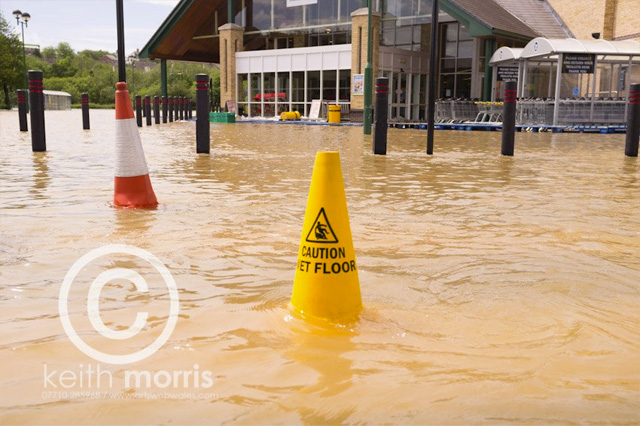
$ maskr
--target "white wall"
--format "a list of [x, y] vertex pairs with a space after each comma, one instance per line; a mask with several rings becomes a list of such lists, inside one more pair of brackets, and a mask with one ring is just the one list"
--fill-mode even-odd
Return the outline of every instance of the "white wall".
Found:
[[279, 72], [314, 70], [345, 70], [351, 68], [351, 44], [341, 44], [343, 45], [296, 48], [240, 52], [236, 53], [236, 73], [241, 74], [246, 73]]

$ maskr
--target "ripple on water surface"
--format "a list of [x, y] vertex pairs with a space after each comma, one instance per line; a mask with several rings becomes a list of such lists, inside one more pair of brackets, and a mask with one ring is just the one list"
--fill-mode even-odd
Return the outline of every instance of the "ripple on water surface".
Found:
[[[112, 207], [114, 111], [92, 111], [92, 130], [82, 132], [80, 110], [47, 113], [47, 153], [30, 153], [30, 134], [17, 131], [17, 112], [0, 112], [1, 279], [0, 298], [2, 333], [0, 352], [3, 423], [265, 423], [467, 424], [640, 423], [640, 220], [640, 164], [623, 156], [623, 135], [517, 134], [514, 158], [501, 157], [499, 132], [436, 132], [435, 156], [425, 156], [425, 131], [389, 129], [389, 155], [374, 157], [361, 128], [259, 124], [211, 125], [211, 155], [195, 155], [194, 123], [180, 122], [139, 129], [160, 207], [153, 210], [125, 210]], [[153, 356], [133, 366], [102, 366], [113, 373], [118, 399], [66, 398], [60, 394], [43, 395], [43, 365], [62, 371], [95, 362], [79, 352], [66, 336], [58, 316], [58, 294], [63, 277], [78, 258], [93, 249], [109, 243], [133, 244], [150, 251], [167, 265], [176, 281], [180, 297], [180, 318], [168, 342]], [[326, 328], [304, 322], [288, 308], [314, 156], [318, 150], [340, 150], [364, 305], [360, 321], [348, 327]], [[214, 386], [207, 392], [176, 399], [140, 397], [144, 390], [121, 388], [126, 368], [177, 371], [194, 367], [213, 372]], [[153, 308], [165, 295], [132, 296], [132, 289], [123, 283], [105, 288], [104, 321], [115, 328], [127, 328], [134, 318], [127, 301], [149, 309], [151, 334], [160, 332], [168, 314]], [[154, 272], [140, 262], [125, 258], [107, 260], [83, 272], [85, 290], [100, 267], [135, 267], [147, 276]], [[71, 311], [81, 318], [87, 313], [75, 305]], [[85, 334], [91, 343], [108, 346]]]

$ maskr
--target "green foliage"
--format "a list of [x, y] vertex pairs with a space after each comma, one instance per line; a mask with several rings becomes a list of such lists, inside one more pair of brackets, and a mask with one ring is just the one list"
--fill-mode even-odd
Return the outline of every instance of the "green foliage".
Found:
[[104, 56], [108, 54], [109, 54], [109, 52], [102, 50], [95, 51], [91, 50], [84, 50], [80, 52], [79, 51], [78, 56], [84, 58], [92, 59], [95, 61], [99, 61]]
[[26, 58], [26, 65], [28, 70], [42, 70], [44, 77], [51, 75], [51, 65], [47, 61], [42, 58], [39, 58], [35, 56], [29, 55]]
[[49, 59], [56, 59], [57, 57], [57, 51], [55, 47], [49, 46], [50, 47], [45, 47], [41, 52], [41, 57]]
[[51, 75], [58, 77], [71, 77], [75, 76], [78, 71], [77, 67], [75, 67], [73, 62], [73, 58], [68, 57], [64, 57], [56, 60], [51, 66]]
[[8, 95], [24, 85], [23, 80], [22, 43], [14, 33], [10, 30], [10, 26], [0, 12], [0, 87], [3, 92], [3, 102], [6, 108], [10, 110], [13, 96]]
[[[31, 55], [27, 56], [27, 68], [43, 70], [45, 90], [67, 91], [72, 97], [72, 104], [81, 104], [81, 93], [88, 93], [92, 106], [105, 105], [112, 106], [114, 102], [115, 86], [118, 76], [117, 67], [109, 63], [103, 63], [101, 59], [110, 52], [86, 50], [76, 53], [68, 43], [59, 43], [57, 47], [46, 47], [41, 50], [40, 57]], [[171, 61], [168, 64], [168, 96], [189, 96], [195, 99], [195, 74], [202, 73], [209, 74], [217, 84], [213, 89], [213, 99], [219, 99], [219, 70], [207, 64]], [[152, 96], [161, 96], [161, 67], [159, 62], [156, 66], [147, 70], [138, 68], [134, 71], [131, 65], [127, 65], [127, 73], [128, 87], [131, 95]], [[17, 77], [21, 77], [21, 65]], [[21, 42], [19, 45], [21, 54]]]
[[71, 59], [75, 57], [75, 53], [69, 44], [70, 43], [62, 42], [60, 44], [59, 42], [57, 49], [56, 48], [58, 58], [69, 58]]

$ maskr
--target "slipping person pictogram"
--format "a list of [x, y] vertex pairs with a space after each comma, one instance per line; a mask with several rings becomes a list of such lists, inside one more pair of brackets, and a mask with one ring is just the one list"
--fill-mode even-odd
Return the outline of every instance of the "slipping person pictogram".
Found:
[[333, 230], [325, 212], [324, 208], [321, 208], [306, 238], [306, 242], [321, 243], [338, 243], [338, 239]]
[[315, 230], [315, 234], [317, 239], [325, 240], [327, 239], [327, 235], [328, 230], [325, 225], [324, 226], [321, 222], [317, 222]]

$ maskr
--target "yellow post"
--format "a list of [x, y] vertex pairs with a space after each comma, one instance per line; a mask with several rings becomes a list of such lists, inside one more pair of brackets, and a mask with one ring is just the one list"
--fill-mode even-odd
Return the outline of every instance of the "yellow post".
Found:
[[331, 123], [340, 123], [341, 121], [341, 106], [339, 105], [329, 105], [328, 108], [328, 122]]
[[303, 316], [313, 317], [335, 322], [348, 322], [356, 319], [362, 308], [358, 274], [348, 215], [343, 179], [340, 164], [339, 152], [319, 152], [316, 156], [302, 233], [291, 303]]

